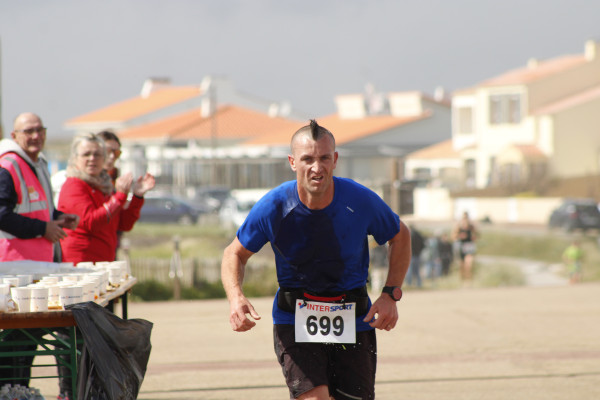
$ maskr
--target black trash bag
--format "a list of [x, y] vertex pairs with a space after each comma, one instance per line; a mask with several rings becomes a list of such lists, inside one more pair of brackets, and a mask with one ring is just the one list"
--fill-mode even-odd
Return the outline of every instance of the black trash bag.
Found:
[[144, 378], [151, 349], [150, 336], [153, 323], [140, 319], [123, 320], [104, 308], [93, 302], [68, 305], [66, 309], [72, 311], [78, 328], [84, 339], [84, 343], [79, 364], [77, 380], [77, 400], [135, 400]]

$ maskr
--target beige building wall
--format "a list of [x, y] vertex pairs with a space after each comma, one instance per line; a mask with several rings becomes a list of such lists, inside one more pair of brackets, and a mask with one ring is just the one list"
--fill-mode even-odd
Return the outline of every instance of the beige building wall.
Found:
[[533, 112], [537, 109], [548, 104], [600, 84], [600, 54], [596, 54], [590, 62], [587, 62], [576, 68], [573, 68], [562, 73], [553, 75], [547, 78], [538, 80], [529, 84], [529, 112]]
[[552, 173], [566, 177], [600, 173], [600, 98], [595, 101], [586, 103], [577, 107], [563, 111], [554, 115], [553, 119], [554, 131], [554, 153], [549, 161]]
[[353, 157], [351, 158], [346, 157], [342, 154], [339, 158], [334, 174], [341, 177], [351, 177], [356, 180], [367, 186], [377, 186], [385, 183], [389, 183], [394, 174], [394, 157], [384, 158]]
[[414, 193], [414, 211], [413, 218], [418, 221], [448, 221], [457, 220], [466, 210], [472, 219], [476, 221], [489, 216], [492, 223], [507, 224], [547, 224], [551, 212], [561, 204], [562, 198], [519, 198], [515, 197], [501, 198], [451, 198], [447, 190], [440, 188], [415, 188]]

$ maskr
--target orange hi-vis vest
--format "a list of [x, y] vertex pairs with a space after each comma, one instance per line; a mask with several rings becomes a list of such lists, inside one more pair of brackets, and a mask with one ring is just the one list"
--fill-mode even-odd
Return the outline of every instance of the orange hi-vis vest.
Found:
[[[50, 206], [43, 187], [36, 175], [26, 161], [14, 153], [7, 153], [0, 158], [0, 166], [11, 173], [18, 199], [14, 212], [25, 217], [46, 221], [50, 221]], [[0, 261], [31, 260], [53, 262], [53, 244], [49, 241], [42, 237], [27, 239], [20, 239], [0, 229]]]

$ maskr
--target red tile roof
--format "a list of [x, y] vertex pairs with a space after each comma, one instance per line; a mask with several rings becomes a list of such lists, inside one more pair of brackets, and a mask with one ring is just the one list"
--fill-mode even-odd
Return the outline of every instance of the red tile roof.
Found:
[[445, 141], [437, 143], [411, 153], [407, 157], [407, 159], [441, 159], [456, 158], [460, 158], [460, 153], [456, 151], [453, 147], [452, 139], [450, 139]]
[[553, 103], [544, 106], [532, 112], [536, 115], [551, 114], [565, 110], [578, 105], [583, 104], [596, 99], [600, 98], [600, 85], [568, 97], [562, 99]]
[[119, 136], [125, 140], [155, 139], [168, 138], [172, 140], [186, 140], [190, 139], [209, 140], [213, 134], [215, 128], [217, 138], [233, 140], [237, 139], [241, 140], [275, 132], [284, 132], [290, 135], [303, 124], [280, 117], [270, 117], [263, 113], [232, 105], [224, 105], [219, 108], [213, 117], [202, 117], [200, 108], [182, 113], [154, 122], [138, 126], [119, 132]]
[[527, 66], [514, 69], [502, 74], [484, 81], [475, 86], [455, 91], [454, 94], [468, 94], [478, 87], [483, 87], [498, 86], [526, 84], [578, 66], [584, 64], [586, 60], [584, 55], [569, 55], [547, 60], [537, 61], [537, 65], [531, 67]]
[[195, 86], [183, 86], [179, 87], [166, 87], [155, 90], [147, 97], [138, 96], [100, 109], [74, 118], [67, 121], [66, 126], [71, 125], [100, 122], [123, 122], [131, 119], [189, 99], [200, 95], [201, 91], [199, 87]]
[[569, 55], [545, 61], [539, 61], [536, 67], [524, 67], [512, 70], [483, 82], [478, 86], [493, 86], [519, 84], [523, 84], [544, 78], [583, 64], [587, 61], [583, 55]]
[[[344, 119], [335, 114], [320, 118], [316, 118], [318, 123], [332, 132], [338, 145], [346, 143], [406, 124], [430, 117], [432, 113], [429, 110], [417, 116], [405, 117], [396, 117], [387, 115], [377, 116], [369, 116], [364, 118], [350, 119]], [[292, 134], [299, 128], [307, 124], [310, 121], [306, 121], [298, 125], [296, 129], [285, 132], [280, 131], [262, 135], [244, 143], [246, 144], [277, 145], [285, 145], [289, 144]]]

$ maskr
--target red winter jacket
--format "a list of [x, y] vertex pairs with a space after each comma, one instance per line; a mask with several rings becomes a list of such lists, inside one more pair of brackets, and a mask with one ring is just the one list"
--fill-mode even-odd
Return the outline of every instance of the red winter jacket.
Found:
[[57, 208], [63, 212], [77, 214], [80, 218], [78, 227], [74, 230], [65, 229], [68, 236], [61, 241], [63, 256], [63, 261], [76, 263], [87, 261], [114, 261], [117, 247], [117, 231], [128, 231], [132, 229], [140, 214], [140, 210], [144, 202], [143, 198], [134, 195], [127, 209], [123, 208], [127, 199], [127, 195], [121, 192], [117, 192], [111, 195], [105, 195], [79, 178], [70, 177], [65, 182], [61, 189]]

